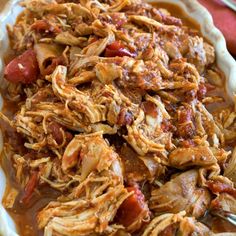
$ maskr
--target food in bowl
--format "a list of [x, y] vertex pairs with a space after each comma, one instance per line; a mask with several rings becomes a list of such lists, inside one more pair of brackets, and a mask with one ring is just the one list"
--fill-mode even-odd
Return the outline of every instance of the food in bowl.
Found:
[[[79, 1], [47, 0], [29, 0], [20, 2], [24, 9], [13, 26], [8, 26], [12, 58], [6, 64], [4, 78], [8, 82], [6, 88], [2, 91], [5, 104], [3, 110], [0, 114], [2, 131], [4, 136], [4, 150], [1, 162], [8, 179], [8, 185], [3, 203], [17, 224], [20, 235], [144, 235], [210, 235], [218, 230], [213, 222], [205, 221], [202, 216], [214, 209], [226, 210], [235, 213], [236, 190], [234, 186], [234, 174], [236, 128], [234, 104], [224, 91], [224, 76], [217, 67], [215, 59], [215, 51], [212, 45], [203, 38], [197, 30], [184, 24], [181, 19], [171, 16], [167, 10], [141, 1], [83, 0]], [[231, 225], [220, 231], [234, 231]]]

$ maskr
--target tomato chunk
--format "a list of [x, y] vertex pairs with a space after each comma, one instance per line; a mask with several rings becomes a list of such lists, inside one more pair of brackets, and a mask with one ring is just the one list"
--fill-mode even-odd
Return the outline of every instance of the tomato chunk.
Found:
[[116, 41], [106, 47], [105, 53], [105, 57], [116, 57], [116, 56], [120, 57], [127, 56], [131, 57], [135, 57], [136, 55], [135, 53], [131, 52], [127, 49], [125, 48], [123, 44], [118, 41]]
[[140, 216], [143, 217], [143, 213], [145, 213], [145, 211], [148, 215], [149, 213], [147, 206], [145, 202], [145, 198], [142, 192], [136, 187], [127, 187], [128, 192], [134, 191], [134, 194], [127, 198], [122, 204], [119, 209], [117, 214], [119, 223], [120, 223], [126, 227], [127, 227], [134, 223]]
[[36, 22], [31, 25], [31, 29], [37, 31], [37, 32], [41, 32], [46, 31], [54, 33], [60, 33], [61, 31], [61, 30], [58, 26], [54, 25], [55, 26], [48, 24], [50, 23], [45, 20], [37, 20]]
[[211, 181], [211, 180], [207, 182], [208, 188], [214, 193], [222, 193], [224, 192], [229, 194], [236, 198], [236, 189], [231, 186], [230, 184], [221, 182], [216, 180], [215, 181]]
[[31, 49], [30, 49], [26, 51], [21, 55], [12, 60], [6, 67], [4, 72], [5, 78], [9, 81], [13, 83], [19, 83], [28, 84], [37, 80], [37, 77], [39, 73], [39, 68], [36, 56], [36, 53]]
[[28, 204], [32, 197], [34, 190], [36, 187], [38, 183], [38, 172], [33, 172], [25, 187], [23, 195], [21, 199], [21, 202], [26, 205]]
[[193, 116], [192, 109], [188, 107], [181, 107], [181, 108], [178, 113], [178, 123], [177, 127], [178, 135], [184, 138], [190, 138], [194, 135], [195, 131], [195, 128], [192, 122]]

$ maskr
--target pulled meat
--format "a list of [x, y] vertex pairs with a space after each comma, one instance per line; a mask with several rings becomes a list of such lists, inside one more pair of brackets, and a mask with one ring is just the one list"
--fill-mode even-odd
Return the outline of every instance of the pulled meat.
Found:
[[[6, 106], [0, 114], [2, 130], [10, 129], [4, 135], [4, 154], [3, 161], [14, 170], [4, 169], [11, 183], [14, 178], [14, 186], [4, 198], [5, 207], [15, 215], [22, 214], [22, 219], [16, 218], [20, 225], [31, 225], [28, 215], [32, 213], [32, 222], [37, 222], [37, 230], [27, 228], [28, 235], [63, 236], [132, 235], [154, 236], [161, 235], [211, 235], [211, 229], [198, 221], [211, 208], [235, 211], [236, 190], [231, 179], [235, 181], [236, 151], [232, 152], [236, 137], [236, 106], [227, 102], [223, 89], [224, 80], [216, 65], [214, 48], [197, 32], [186, 26], [182, 20], [173, 16], [165, 9], [160, 9], [140, 0], [25, 0], [20, 3], [24, 10], [13, 26], [8, 26], [10, 44], [16, 55], [5, 68], [4, 76], [7, 81], [4, 91]], [[50, 190], [50, 196], [44, 193], [45, 188]], [[21, 211], [16, 207], [19, 202]], [[27, 235], [21, 230], [20, 235]]]

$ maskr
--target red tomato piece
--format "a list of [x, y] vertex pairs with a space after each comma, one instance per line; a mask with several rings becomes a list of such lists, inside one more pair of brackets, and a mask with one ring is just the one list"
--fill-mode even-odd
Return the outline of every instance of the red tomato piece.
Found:
[[41, 32], [46, 31], [54, 33], [60, 33], [61, 31], [61, 30], [58, 26], [54, 25], [50, 25], [49, 22], [48, 22], [45, 20], [37, 20], [36, 22], [31, 25], [31, 29], [37, 31], [37, 32]]
[[195, 131], [195, 128], [192, 123], [193, 114], [192, 113], [192, 109], [188, 107], [182, 107], [182, 109], [180, 109], [178, 119], [178, 123], [177, 127], [178, 135], [184, 138], [190, 138], [194, 135]]
[[137, 220], [137, 219], [143, 212], [147, 210], [146, 204], [145, 202], [145, 198], [142, 192], [136, 187], [129, 187], [127, 188], [128, 192], [134, 191], [134, 194], [129, 197], [123, 202], [118, 211], [118, 219], [120, 223], [126, 227], [127, 227]]
[[21, 199], [21, 202], [24, 204], [28, 204], [32, 197], [34, 190], [36, 187], [38, 183], [38, 172], [33, 172], [33, 173], [27, 183], [25, 187], [23, 195]]
[[44, 20], [37, 20], [36, 22], [31, 25], [31, 29], [39, 32], [42, 31], [44, 31], [49, 30], [50, 26], [48, 22]]
[[113, 50], [118, 50], [123, 47], [125, 46], [118, 41], [114, 41], [113, 43], [107, 46], [108, 49]]
[[124, 46], [124, 45], [117, 41], [114, 42], [106, 47], [105, 52], [105, 57], [114, 57], [118, 56], [119, 57], [127, 56], [131, 57], [135, 57], [136, 55], [135, 53], [131, 52], [127, 49]]
[[231, 185], [227, 183], [223, 183], [219, 181], [215, 180], [217, 181], [208, 181], [208, 183], [207, 184], [209, 189], [214, 193], [222, 193], [224, 192], [229, 194], [236, 198], [236, 189], [231, 186]]
[[36, 81], [39, 73], [39, 68], [36, 56], [36, 53], [31, 49], [30, 49], [26, 51], [21, 55], [12, 60], [6, 67], [4, 72], [5, 78], [9, 81], [13, 83], [19, 83], [28, 84], [32, 82]]
[[[63, 129], [61, 125], [60, 126], [57, 122], [53, 122], [49, 124], [49, 128], [48, 126], [50, 132], [57, 143], [57, 144], [61, 145], [59, 144], [62, 144], [63, 140], [63, 135], [62, 133]], [[62, 128], [62, 132], [61, 130]]]

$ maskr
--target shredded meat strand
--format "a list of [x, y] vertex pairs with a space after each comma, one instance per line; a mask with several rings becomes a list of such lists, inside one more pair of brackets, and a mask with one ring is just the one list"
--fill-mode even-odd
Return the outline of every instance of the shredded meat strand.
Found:
[[200, 222], [202, 218], [211, 208], [223, 210], [235, 211], [236, 191], [234, 187], [236, 179], [236, 153], [234, 149], [236, 137], [236, 114], [234, 102], [229, 100], [223, 90], [224, 77], [217, 66], [214, 47], [202, 37], [199, 31], [186, 25], [184, 20], [174, 16], [166, 9], [151, 5], [141, 0], [20, 0], [23, 11], [14, 25], [7, 27], [11, 48], [14, 52], [14, 58], [5, 66], [3, 95], [5, 106], [0, 115], [0, 123], [4, 136], [4, 154], [2, 163], [7, 177], [14, 186], [4, 198], [5, 207], [18, 217], [20, 235], [64, 236], [133, 235], [151, 236], [164, 235], [211, 235], [213, 228]]

